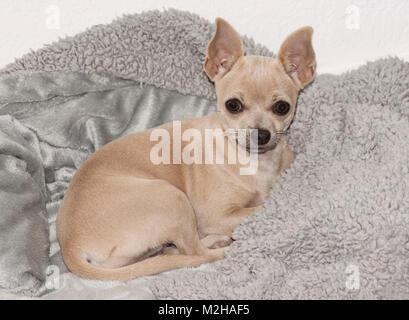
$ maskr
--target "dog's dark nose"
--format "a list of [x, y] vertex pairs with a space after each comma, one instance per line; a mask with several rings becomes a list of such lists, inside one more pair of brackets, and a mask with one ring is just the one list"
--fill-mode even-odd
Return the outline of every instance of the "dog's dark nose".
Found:
[[255, 129], [252, 134], [253, 141], [256, 139], [253, 139], [257, 137], [257, 141], [259, 146], [267, 144], [270, 141], [271, 135], [270, 131], [269, 131], [265, 129], [257, 129], [257, 132]]

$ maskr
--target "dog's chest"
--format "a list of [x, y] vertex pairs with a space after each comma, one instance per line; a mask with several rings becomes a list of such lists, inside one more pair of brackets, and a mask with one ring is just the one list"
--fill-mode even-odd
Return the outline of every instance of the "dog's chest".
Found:
[[255, 175], [255, 180], [256, 196], [252, 204], [256, 205], [254, 206], [260, 205], [264, 202], [270, 191], [273, 184], [276, 182], [280, 175], [281, 170], [282, 148], [280, 144], [273, 150], [264, 154], [259, 155], [258, 163], [258, 167], [257, 171]]

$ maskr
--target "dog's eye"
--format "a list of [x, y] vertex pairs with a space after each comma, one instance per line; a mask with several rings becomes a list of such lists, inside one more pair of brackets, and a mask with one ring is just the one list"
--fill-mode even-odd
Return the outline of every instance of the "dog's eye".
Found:
[[290, 109], [290, 104], [284, 101], [278, 101], [273, 105], [273, 109], [272, 110], [275, 114], [280, 115], [284, 115], [288, 113]]
[[235, 99], [231, 99], [227, 101], [226, 101], [225, 105], [227, 110], [231, 113], [238, 113], [242, 111], [243, 110], [243, 106], [241, 102], [237, 99], [233, 98]]

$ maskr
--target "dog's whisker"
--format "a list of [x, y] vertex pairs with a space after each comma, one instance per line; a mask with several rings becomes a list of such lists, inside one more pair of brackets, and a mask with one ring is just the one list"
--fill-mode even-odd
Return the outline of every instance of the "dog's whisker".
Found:
[[[241, 136], [245, 136], [247, 135], [242, 133], [244, 132], [240, 132], [236, 130], [225, 130], [224, 133], [226, 136], [237, 137]], [[276, 131], [275, 133], [277, 136], [286, 135], [288, 134], [288, 131]]]
[[237, 137], [239, 134], [239, 132], [232, 130], [225, 130], [224, 133], [225, 135], [230, 136]]

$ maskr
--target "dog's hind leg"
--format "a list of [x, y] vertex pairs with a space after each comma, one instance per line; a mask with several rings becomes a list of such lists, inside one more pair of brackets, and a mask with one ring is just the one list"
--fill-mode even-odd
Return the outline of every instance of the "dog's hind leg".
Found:
[[[62, 245], [62, 250], [65, 261], [70, 270], [82, 276], [97, 279], [113, 279], [126, 280], [135, 277], [153, 274], [181, 267], [191, 267], [221, 259], [224, 255], [224, 249], [208, 249], [200, 242], [195, 213], [185, 193], [168, 182], [163, 180], [154, 179], [122, 178], [111, 178], [105, 184], [104, 195], [98, 193], [98, 198], [93, 198], [92, 188], [88, 194], [88, 201], [93, 201], [94, 212], [84, 211], [87, 216], [87, 221], [109, 226], [103, 233], [71, 233], [70, 239], [66, 239]], [[142, 260], [150, 251], [170, 243], [177, 247], [180, 254], [150, 256]]]

